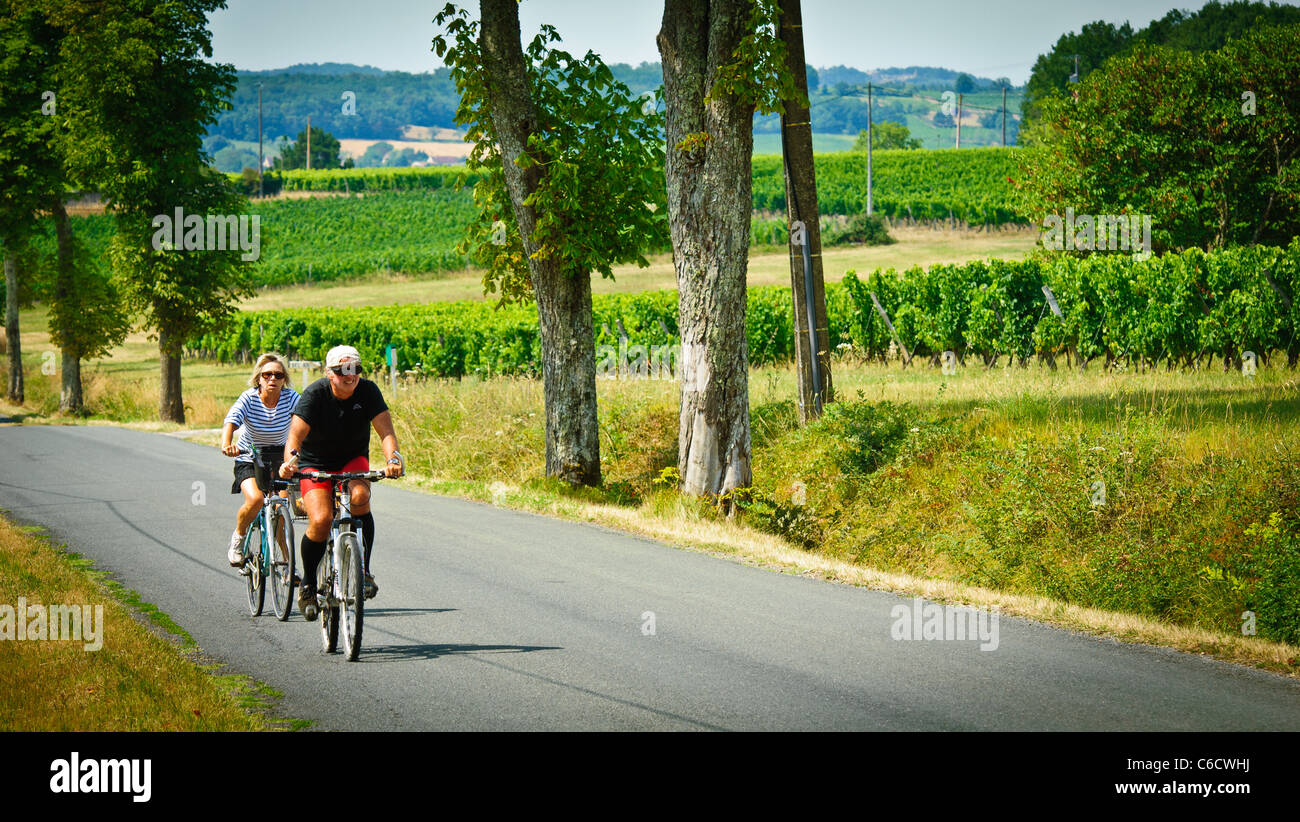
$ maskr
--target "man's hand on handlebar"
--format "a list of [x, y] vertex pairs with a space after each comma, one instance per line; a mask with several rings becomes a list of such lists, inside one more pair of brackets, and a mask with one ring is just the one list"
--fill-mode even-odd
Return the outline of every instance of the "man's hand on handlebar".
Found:
[[404, 465], [401, 460], [394, 462], [389, 462], [384, 469], [384, 475], [388, 478], [397, 478], [404, 475]]
[[240, 450], [237, 444], [232, 442], [232, 443], [221, 446], [221, 451], [225, 456], [234, 457], [240, 453]]

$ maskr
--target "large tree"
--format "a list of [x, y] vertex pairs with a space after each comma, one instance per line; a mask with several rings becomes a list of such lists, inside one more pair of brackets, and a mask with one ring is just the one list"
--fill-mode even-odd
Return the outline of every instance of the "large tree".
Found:
[[131, 306], [156, 334], [160, 357], [160, 418], [166, 421], [185, 422], [179, 358], [185, 341], [229, 316], [239, 296], [251, 293], [238, 250], [182, 250], [157, 242], [155, 217], [172, 217], [178, 208], [186, 216], [225, 218], [238, 214], [247, 204], [225, 177], [209, 169], [201, 147], [203, 135], [234, 88], [234, 68], [209, 62], [212, 52], [206, 16], [225, 5], [223, 0], [140, 0], [111, 4], [80, 0], [52, 3], [51, 17], [68, 32], [60, 57], [68, 113], [79, 123], [78, 139], [69, 143], [67, 155], [74, 177], [94, 184], [104, 196], [118, 223], [110, 258], [127, 289]]
[[[20, 255], [30, 254], [28, 240], [36, 229], [40, 210], [51, 192], [62, 190], [62, 170], [57, 156], [50, 148], [55, 136], [54, 117], [58, 100], [53, 95], [53, 69], [61, 35], [32, 4], [15, 0], [0, 0], [0, 192], [0, 245], [5, 273], [6, 337], [9, 370], [7, 392], [9, 402], [21, 403], [25, 400], [19, 321], [20, 290], [29, 285], [19, 281]], [[36, 267], [29, 262], [24, 268], [29, 271]]]
[[[279, 156], [274, 161], [274, 168], [283, 170], [302, 169], [307, 168], [307, 150], [310, 143], [311, 169], [328, 169], [341, 167], [340, 155], [341, 145], [335, 136], [316, 126], [311, 126], [309, 141], [307, 128], [299, 132], [294, 142], [282, 148]], [[343, 167], [351, 167], [355, 164], [350, 159], [342, 162]]]
[[752, 117], [755, 110], [780, 110], [780, 100], [796, 96], [777, 28], [779, 15], [774, 0], [667, 0], [657, 40], [663, 63], [667, 124], [666, 178], [669, 222], [679, 294], [679, 317], [682, 345], [682, 393], [679, 423], [678, 460], [683, 491], [696, 495], [720, 494], [752, 484], [746, 328], [746, 281], [752, 200], [751, 185]]
[[548, 45], [560, 38], [549, 25], [522, 50], [517, 0], [482, 0], [477, 23], [450, 4], [435, 19], [452, 41], [450, 47], [441, 34], [434, 41], [435, 51], [447, 59], [462, 97], [456, 120], [468, 127], [467, 139], [475, 143], [467, 165], [484, 174], [474, 191], [480, 213], [466, 245], [485, 266], [485, 290], [500, 290], [504, 302], [533, 296], [538, 308], [545, 404], [546, 473], [574, 484], [598, 485], [601, 476], [595, 378], [595, 358], [590, 275], [593, 270], [612, 277], [612, 264], [635, 261], [644, 266], [643, 251], [662, 241], [663, 217], [657, 210], [663, 196], [658, 176], [662, 161], [658, 114], [652, 101], [635, 98], [591, 52], [580, 60]]
[[1068, 96], [1076, 65], [1077, 54], [1078, 82], [1103, 66], [1109, 58], [1124, 54], [1141, 42], [1151, 46], [1162, 45], [1189, 51], [1213, 51], [1258, 28], [1271, 25], [1300, 23], [1300, 8], [1269, 2], [1233, 2], [1225, 4], [1212, 0], [1197, 11], [1190, 12], [1174, 9], [1145, 28], [1135, 31], [1127, 22], [1119, 26], [1103, 21], [1085, 24], [1080, 31], [1063, 35], [1047, 53], [1038, 57], [1031, 71], [1022, 102], [1021, 142], [1031, 144], [1038, 139], [1043, 102], [1050, 97]]
[[[921, 148], [923, 142], [918, 138], [911, 137], [909, 128], [903, 124], [887, 121], [873, 123], [871, 127], [871, 148], [875, 150], [907, 149], [912, 150]], [[861, 130], [854, 144], [850, 150], [854, 152], [866, 152], [868, 148], [868, 136], [866, 130]], [[1001, 116], [999, 111], [995, 116]]]
[[1287, 244], [1300, 228], [1300, 25], [1259, 29], [1213, 53], [1140, 45], [1127, 55], [1116, 57], [1079, 84], [1078, 99], [1052, 98], [1044, 106], [1042, 144], [1024, 154], [1019, 186], [1026, 195], [1021, 211], [1034, 222], [1042, 222], [1048, 214], [1064, 215], [1066, 207], [1087, 215], [1150, 214], [1154, 250], [1260, 243]]

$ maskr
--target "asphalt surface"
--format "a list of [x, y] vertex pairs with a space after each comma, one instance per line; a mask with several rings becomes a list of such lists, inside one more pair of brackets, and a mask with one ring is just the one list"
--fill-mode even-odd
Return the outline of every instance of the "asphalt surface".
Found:
[[713, 730], [1300, 730], [1300, 684], [1286, 678], [1167, 650], [1092, 638], [1019, 619], [999, 619], [996, 650], [982, 651], [980, 640], [894, 640], [899, 604], [912, 609], [913, 599], [766, 571], [603, 529], [403, 490], [400, 481], [378, 483], [374, 493], [377, 534], [373, 571], [382, 590], [366, 607], [362, 655], [356, 663], [321, 652], [320, 629], [295, 611], [286, 624], [275, 620], [268, 591], [264, 616], [249, 617], [243, 580], [225, 562], [237, 499], [229, 494], [232, 463], [217, 451], [172, 437], [107, 427], [0, 427], [0, 506], [22, 523], [37, 524], [160, 607], [191, 633], [205, 653], [284, 692], [280, 713], [313, 721], [318, 729], [377, 730], [530, 729]]

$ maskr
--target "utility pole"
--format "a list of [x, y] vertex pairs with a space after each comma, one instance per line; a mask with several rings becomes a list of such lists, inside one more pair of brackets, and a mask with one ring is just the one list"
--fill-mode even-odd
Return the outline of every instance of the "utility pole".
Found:
[[263, 156], [262, 108], [262, 83], [258, 84], [258, 133], [259, 137], [258, 141], [259, 145], [258, 156], [258, 197], [263, 196], [263, 167], [264, 163]]
[[960, 92], [958, 95], [957, 115], [956, 130], [956, 148], [960, 148], [961, 125], [962, 115], [962, 100], [963, 96]]
[[1006, 86], [1004, 85], [1002, 89], [1002, 146], [1006, 147], [1007, 144], [1006, 139]]
[[872, 85], [869, 81], [867, 85], [868, 101], [867, 157], [867, 199], [866, 212], [869, 217], [873, 214], [873, 185], [872, 162], [873, 137], [872, 132]]
[[307, 120], [306, 143], [306, 169], [311, 171], [311, 130], [310, 115], [308, 115]]
[[783, 100], [782, 143], [790, 234], [791, 278], [792, 282], [796, 368], [799, 387], [798, 405], [801, 424], [813, 421], [821, 415], [824, 404], [831, 399], [829, 343], [810, 117], [807, 101], [807, 83], [800, 0], [778, 0], [781, 15], [780, 36], [786, 48], [788, 68], [794, 80], [797, 99]]

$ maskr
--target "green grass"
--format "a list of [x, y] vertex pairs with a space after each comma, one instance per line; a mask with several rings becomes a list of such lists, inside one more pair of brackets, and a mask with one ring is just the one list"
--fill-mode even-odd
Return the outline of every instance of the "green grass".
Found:
[[[270, 695], [267, 689], [242, 676], [215, 677], [198, 663], [194, 640], [169, 617], [131, 591], [90, 566], [86, 559], [60, 549], [36, 533], [39, 529], [19, 528], [0, 516], [0, 602], [14, 605], [21, 596], [30, 604], [90, 604], [104, 609], [100, 625], [102, 648], [92, 652], [76, 641], [0, 641], [0, 731], [57, 731], [260, 730], [277, 726], [267, 719]], [[263, 697], [255, 708], [244, 692], [257, 692]], [[149, 629], [142, 620], [163, 631]]]

